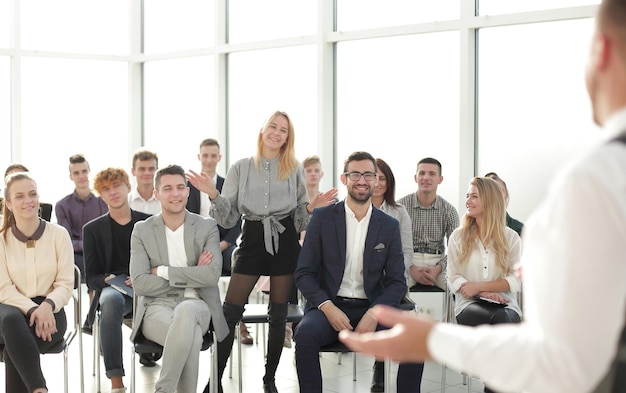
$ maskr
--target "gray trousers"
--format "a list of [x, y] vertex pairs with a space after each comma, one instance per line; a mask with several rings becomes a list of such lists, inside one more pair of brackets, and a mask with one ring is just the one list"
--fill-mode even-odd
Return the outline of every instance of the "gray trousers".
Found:
[[145, 337], [163, 346], [162, 367], [160, 376], [155, 386], [155, 392], [161, 392], [196, 393], [199, 368], [199, 355], [204, 335], [208, 330], [210, 322], [210, 313], [208, 305], [201, 299], [186, 298], [182, 299], [170, 299], [164, 298], [155, 300], [147, 307], [142, 324], [142, 331]]

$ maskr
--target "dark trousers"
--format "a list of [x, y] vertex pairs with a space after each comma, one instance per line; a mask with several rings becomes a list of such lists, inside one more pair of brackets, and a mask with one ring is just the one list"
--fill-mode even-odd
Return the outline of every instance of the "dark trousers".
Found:
[[[323, 312], [315, 308], [308, 310], [298, 325], [294, 338], [296, 344], [295, 349], [296, 366], [301, 393], [322, 393], [322, 379], [318, 353], [321, 347], [338, 341], [338, 332], [333, 329]], [[423, 363], [403, 363], [399, 365], [397, 381], [397, 392], [402, 393], [419, 393], [423, 368]], [[353, 301], [347, 302], [337, 299], [335, 303], [348, 317], [353, 328], [357, 327], [358, 323], [370, 306], [369, 301]], [[384, 329], [379, 324], [377, 330]]]
[[[462, 325], [475, 326], [486, 324], [519, 323], [521, 320], [519, 315], [513, 310], [509, 308], [486, 302], [478, 301], [469, 305], [456, 317], [458, 323]], [[484, 393], [494, 393], [496, 392], [485, 386]]]
[[475, 302], [467, 306], [462, 312], [457, 315], [457, 322], [462, 325], [475, 326], [486, 324], [517, 323], [520, 323], [520, 317], [513, 309], [490, 303], [480, 301], [482, 302]]
[[38, 388], [46, 388], [46, 382], [41, 369], [40, 360], [40, 353], [44, 353], [62, 341], [67, 327], [66, 317], [63, 309], [55, 315], [57, 331], [52, 337], [52, 342], [43, 341], [35, 335], [34, 327], [29, 327], [27, 318], [18, 308], [0, 303], [0, 342], [4, 347], [3, 353], [5, 366], [5, 391], [13, 393], [29, 393]]

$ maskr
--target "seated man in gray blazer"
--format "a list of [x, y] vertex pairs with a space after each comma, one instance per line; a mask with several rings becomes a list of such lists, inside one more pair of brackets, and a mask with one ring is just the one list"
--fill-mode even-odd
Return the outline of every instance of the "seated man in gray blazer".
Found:
[[207, 332], [211, 321], [219, 341], [226, 337], [228, 330], [223, 314], [217, 284], [221, 273], [222, 259], [219, 247], [219, 231], [213, 218], [206, 219], [185, 210], [189, 192], [183, 167], [172, 165], [159, 170], [155, 177], [155, 196], [161, 204], [161, 213], [135, 225], [131, 240], [130, 272], [135, 293], [139, 296], [130, 339], [134, 339], [139, 329], [146, 338], [163, 346], [162, 369], [155, 387], [156, 392], [196, 393], [197, 387], [199, 354], [204, 336]]

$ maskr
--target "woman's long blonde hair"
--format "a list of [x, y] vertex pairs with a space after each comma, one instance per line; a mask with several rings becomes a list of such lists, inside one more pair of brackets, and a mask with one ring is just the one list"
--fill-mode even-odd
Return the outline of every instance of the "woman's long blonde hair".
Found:
[[277, 116], [281, 116], [285, 117], [288, 123], [288, 135], [285, 144], [280, 148], [279, 157], [279, 179], [283, 180], [287, 179], [298, 166], [298, 162], [295, 155], [295, 150], [294, 141], [295, 137], [293, 124], [289, 116], [284, 112], [276, 111], [267, 119], [258, 136], [257, 151], [255, 158], [257, 169], [259, 169], [262, 161], [263, 139], [262, 141], [263, 132]]
[[501, 277], [508, 275], [511, 269], [507, 263], [509, 256], [509, 246], [506, 234], [506, 205], [503, 193], [498, 183], [493, 179], [482, 177], [474, 177], [469, 184], [477, 188], [478, 194], [483, 210], [483, 214], [480, 227], [476, 224], [476, 219], [465, 214], [461, 221], [461, 252], [459, 256], [459, 262], [462, 264], [467, 263], [477, 241], [482, 239], [484, 246], [494, 253], [496, 265], [501, 272]]

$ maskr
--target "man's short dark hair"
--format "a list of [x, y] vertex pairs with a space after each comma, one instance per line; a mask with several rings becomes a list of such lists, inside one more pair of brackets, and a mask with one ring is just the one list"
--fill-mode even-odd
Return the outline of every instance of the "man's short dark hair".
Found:
[[158, 168], [158, 157], [156, 153], [148, 150], [146, 149], [138, 149], [134, 154], [132, 160], [132, 167], [135, 168], [135, 165], [137, 160], [141, 161], [145, 161], [154, 159], [156, 161], [156, 165]]
[[344, 165], [344, 170], [342, 171], [346, 172], [348, 168], [348, 164], [353, 161], [359, 161], [370, 160], [373, 164], [376, 172], [377, 165], [376, 160], [370, 153], [359, 151], [353, 153], [345, 160]]
[[439, 174], [441, 177], [442, 173], [442, 166], [440, 162], [436, 159], [429, 157], [427, 157], [420, 160], [417, 165], [417, 169], [418, 169], [420, 164], [434, 164], [438, 166], [439, 170]]
[[155, 175], [155, 189], [158, 189], [160, 178], [164, 175], [181, 175], [186, 182], [185, 170], [181, 166], [173, 164], [174, 165], [169, 165], [158, 170]]
[[204, 146], [217, 146], [218, 150], [220, 149], [220, 145], [218, 141], [216, 139], [210, 138], [206, 138], [208, 139], [204, 139], [200, 144], [200, 149]]
[[[69, 157], [70, 167], [72, 164], [87, 163], [88, 168], [89, 170], [89, 164], [83, 154], [75, 154]], [[71, 173], [71, 168], [70, 171]]]

